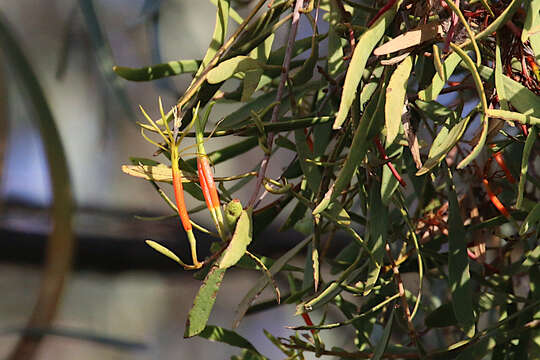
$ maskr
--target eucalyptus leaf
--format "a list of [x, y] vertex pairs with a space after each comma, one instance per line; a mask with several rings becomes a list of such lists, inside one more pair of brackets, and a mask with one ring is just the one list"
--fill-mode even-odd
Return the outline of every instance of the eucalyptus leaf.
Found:
[[186, 322], [184, 337], [187, 338], [201, 334], [205, 329], [218, 292], [225, 274], [226, 269], [219, 268], [217, 265], [214, 265], [204, 280], [197, 294], [192, 307], [188, 314], [188, 318]]

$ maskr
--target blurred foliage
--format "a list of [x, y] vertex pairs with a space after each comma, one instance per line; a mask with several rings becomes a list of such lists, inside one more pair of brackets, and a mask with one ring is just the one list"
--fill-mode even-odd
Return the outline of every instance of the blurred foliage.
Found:
[[[187, 269], [201, 269], [194, 276], [204, 281], [187, 318], [185, 337], [199, 336], [245, 349], [234, 359], [264, 359], [254, 346], [231, 330], [206, 324], [226, 271], [234, 265], [261, 271], [261, 277], [239, 303], [233, 327], [237, 326], [246, 313], [292, 303], [307, 325], [293, 328], [296, 332], [287, 339], [264, 333], [290, 359], [303, 359], [306, 352], [343, 358], [530, 359], [540, 356], [540, 309], [539, 179], [540, 71], [539, 1], [442, 1], [294, 0], [250, 3], [247, 15], [242, 19], [235, 10], [247, 4], [217, 0], [214, 34], [204, 58], [184, 59], [137, 69], [116, 66], [113, 71], [128, 80], [145, 81], [186, 73], [194, 74], [191, 85], [169, 112], [160, 105], [161, 119], [139, 123], [144, 138], [156, 147], [156, 159], [136, 159], [123, 170], [150, 182], [181, 219], [191, 245], [193, 266], [154, 240], [147, 243]], [[288, 212], [282, 229], [293, 228], [307, 237], [275, 261], [250, 253], [249, 248], [281, 212]], [[261, 161], [240, 180], [233, 173], [215, 185], [211, 171], [203, 164], [237, 158], [258, 144]], [[218, 233], [192, 223], [183, 200], [183, 190], [206, 202]], [[278, 178], [268, 178], [266, 169], [278, 149], [291, 152], [293, 160]], [[199, 262], [195, 234], [200, 230], [216, 235], [212, 256]], [[322, 341], [322, 332], [344, 327], [351, 333], [345, 349]], [[208, 121], [214, 104], [234, 102], [239, 106], [212, 129]], [[197, 157], [185, 160], [180, 147], [185, 137], [196, 137]], [[231, 143], [222, 149], [206, 155], [204, 144], [225, 135]], [[250, 199], [233, 199], [234, 192], [254, 178], [254, 190]], [[276, 299], [253, 305], [253, 301], [269, 285], [275, 288]], [[341, 252], [331, 251], [336, 232], [351, 239]], [[313, 35], [301, 39], [297, 34], [299, 21], [306, 21]], [[169, 199], [159, 183], [174, 183], [175, 201]], [[289, 262], [304, 253], [306, 266], [299, 272]], [[287, 278], [286, 295], [281, 300], [276, 278]], [[288, 36], [282, 44], [275, 33], [282, 28]], [[331, 268], [331, 275], [321, 274], [322, 263]], [[343, 321], [332, 320], [336, 309]], [[310, 316], [315, 313], [321, 321], [315, 324]], [[194, 152], [188, 145], [184, 153]]]

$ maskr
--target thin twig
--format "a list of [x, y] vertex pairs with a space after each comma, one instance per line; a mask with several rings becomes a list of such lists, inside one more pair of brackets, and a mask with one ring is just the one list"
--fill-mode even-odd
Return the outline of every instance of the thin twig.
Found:
[[[372, 358], [374, 354], [371, 352], [349, 352], [343, 351], [325, 350], [323, 349], [319, 351], [319, 355], [330, 356], [336, 356], [340, 358], [353, 359], [367, 359]], [[420, 357], [417, 353], [386, 353], [382, 355], [382, 358], [395, 359], [416, 359]], [[282, 343], [282, 345], [288, 348], [293, 349], [299, 349], [305, 351], [314, 352], [317, 350], [314, 348], [306, 348], [299, 345], [292, 344]]]
[[391, 253], [390, 245], [387, 242], [385, 249], [389, 258], [392, 268], [394, 274], [394, 278], [401, 298], [403, 310], [407, 324], [411, 340], [415, 345], [417, 341], [416, 336], [416, 332], [413, 325], [412, 320], [411, 314], [406, 297], [404, 286], [397, 266]]
[[[300, 15], [300, 11], [304, 5], [304, 0], [296, 0], [289, 34], [286, 53], [284, 58], [281, 76], [277, 91], [276, 98], [278, 104], [274, 106], [271, 118], [271, 123], [277, 122], [280, 109], [280, 102], [282, 98], [286, 81], [288, 77], [294, 44], [299, 23]], [[258, 196], [263, 180], [266, 174], [267, 167], [270, 159], [270, 154], [266, 154], [261, 163], [256, 182], [255, 188], [249, 202], [248, 207], [254, 208], [259, 204]], [[273, 144], [274, 134], [275, 133], [271, 132], [268, 135], [267, 147], [271, 149]]]

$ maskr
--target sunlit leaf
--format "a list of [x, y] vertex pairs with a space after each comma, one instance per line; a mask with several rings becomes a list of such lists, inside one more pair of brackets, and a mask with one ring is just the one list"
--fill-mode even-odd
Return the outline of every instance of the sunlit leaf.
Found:
[[361, 36], [357, 43], [348, 69], [343, 88], [342, 97], [338, 113], [333, 126], [334, 129], [340, 129], [345, 120], [356, 96], [357, 88], [359, 84], [368, 59], [372, 51], [383, 35], [386, 28], [392, 21], [403, 0], [397, 0], [390, 10], [389, 9]]
[[247, 211], [243, 210], [237, 222], [236, 227], [231, 240], [229, 244], [223, 253], [219, 261], [219, 269], [226, 269], [236, 264], [245, 253], [248, 245], [251, 244], [253, 232], [252, 227], [251, 210]]
[[186, 322], [184, 337], [192, 337], [200, 334], [205, 329], [218, 292], [225, 273], [226, 269], [221, 269], [216, 265], [214, 265], [206, 277], [197, 294], [192, 307], [188, 314], [188, 318]]
[[387, 131], [386, 141], [389, 145], [394, 141], [399, 132], [401, 124], [401, 117], [403, 110], [409, 76], [412, 69], [412, 65], [413, 61], [411, 55], [398, 65], [391, 77], [388, 85], [386, 89], [385, 116], [385, 119]]

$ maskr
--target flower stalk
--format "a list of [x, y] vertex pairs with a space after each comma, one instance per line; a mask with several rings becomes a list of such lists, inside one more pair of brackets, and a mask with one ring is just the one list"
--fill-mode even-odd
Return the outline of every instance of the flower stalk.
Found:
[[[173, 187], [176, 205], [182, 226], [186, 233], [190, 247], [192, 257], [193, 265], [187, 265], [182, 263], [185, 269], [198, 269], [202, 267], [203, 263], [198, 261], [197, 253], [196, 240], [193, 232], [193, 228], [191, 223], [185, 202], [182, 180], [182, 172], [179, 167], [179, 163], [180, 157], [178, 147], [186, 133], [185, 131], [177, 140], [175, 135], [176, 131], [171, 131], [164, 112], [161, 100], [159, 98], [159, 109], [165, 129], [161, 129], [141, 107], [141, 111], [150, 124], [151, 128], [163, 138], [170, 151], [172, 173]], [[144, 127], [141, 127], [141, 132], [144, 138], [153, 144], [164, 150], [167, 150], [165, 146], [161, 145], [150, 139], [144, 133]], [[178, 126], [176, 119], [175, 120], [175, 126]], [[176, 111], [174, 113], [176, 118]], [[193, 123], [188, 126], [191, 127]]]

